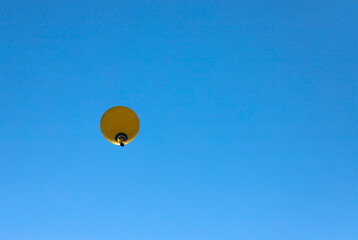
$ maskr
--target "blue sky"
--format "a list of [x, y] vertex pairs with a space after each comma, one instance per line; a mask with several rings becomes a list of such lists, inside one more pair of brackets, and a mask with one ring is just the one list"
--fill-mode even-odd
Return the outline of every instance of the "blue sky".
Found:
[[[54, 239], [131, 239], [135, 240], [182, 239], [194, 240], [229, 239], [333, 239], [358, 239], [358, 70], [358, 1], [137, 1], [10, 1], [0, 0], [0, 239]], [[99, 124], [102, 114], [109, 108], [118, 105], [128, 106], [138, 113], [142, 127], [136, 139], [124, 148], [110, 144], [101, 135]]]

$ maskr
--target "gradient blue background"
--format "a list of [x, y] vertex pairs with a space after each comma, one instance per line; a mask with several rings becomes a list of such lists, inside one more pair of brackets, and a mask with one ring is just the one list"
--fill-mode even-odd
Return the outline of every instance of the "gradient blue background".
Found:
[[[358, 13], [358, 1], [219, 1], [215, 0], [189, 1], [46, 1], [0, 1], [0, 239], [45, 240], [80, 239], [87, 240], [120, 239], [147, 240], [275, 239], [313, 239], [358, 239]], [[101, 116], [109, 108], [116, 105], [125, 105], [136, 111], [141, 121], [141, 129], [136, 139], [124, 148], [111, 145], [102, 137], [99, 126]]]

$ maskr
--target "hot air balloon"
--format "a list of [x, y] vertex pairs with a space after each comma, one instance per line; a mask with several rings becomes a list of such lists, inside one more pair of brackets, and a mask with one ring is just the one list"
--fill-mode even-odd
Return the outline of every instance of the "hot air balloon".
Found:
[[133, 140], [137, 135], [139, 131], [140, 125], [139, 119], [135, 112], [128, 107], [120, 106], [116, 106], [107, 110], [103, 115], [101, 119], [100, 125], [101, 131], [104, 137], [111, 143], [117, 145], [124, 146]]

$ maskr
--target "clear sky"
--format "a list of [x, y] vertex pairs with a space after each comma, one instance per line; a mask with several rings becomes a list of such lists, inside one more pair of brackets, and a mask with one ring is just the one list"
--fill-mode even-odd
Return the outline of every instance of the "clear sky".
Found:
[[[220, 1], [216, 0], [186, 1], [84, 1], [62, 0], [48, 1], [0, 0], [0, 240], [115, 240], [207, 240], [236, 239], [311, 240], [323, 239], [357, 240], [358, 236], [358, 1], [321, 0], [315, 1]], [[128, 106], [138, 114], [142, 127], [136, 139], [124, 148], [112, 145], [103, 138], [99, 126], [102, 114], [109, 108], [118, 105]]]

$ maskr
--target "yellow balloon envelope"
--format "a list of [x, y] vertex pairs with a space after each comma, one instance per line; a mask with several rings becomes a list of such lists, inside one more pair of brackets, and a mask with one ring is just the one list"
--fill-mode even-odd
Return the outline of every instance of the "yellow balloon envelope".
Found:
[[140, 125], [139, 119], [135, 112], [129, 108], [122, 106], [117, 106], [109, 109], [103, 114], [100, 124], [101, 131], [104, 137], [110, 142], [114, 144], [123, 146], [127, 144], [133, 140], [137, 135], [139, 131]]

